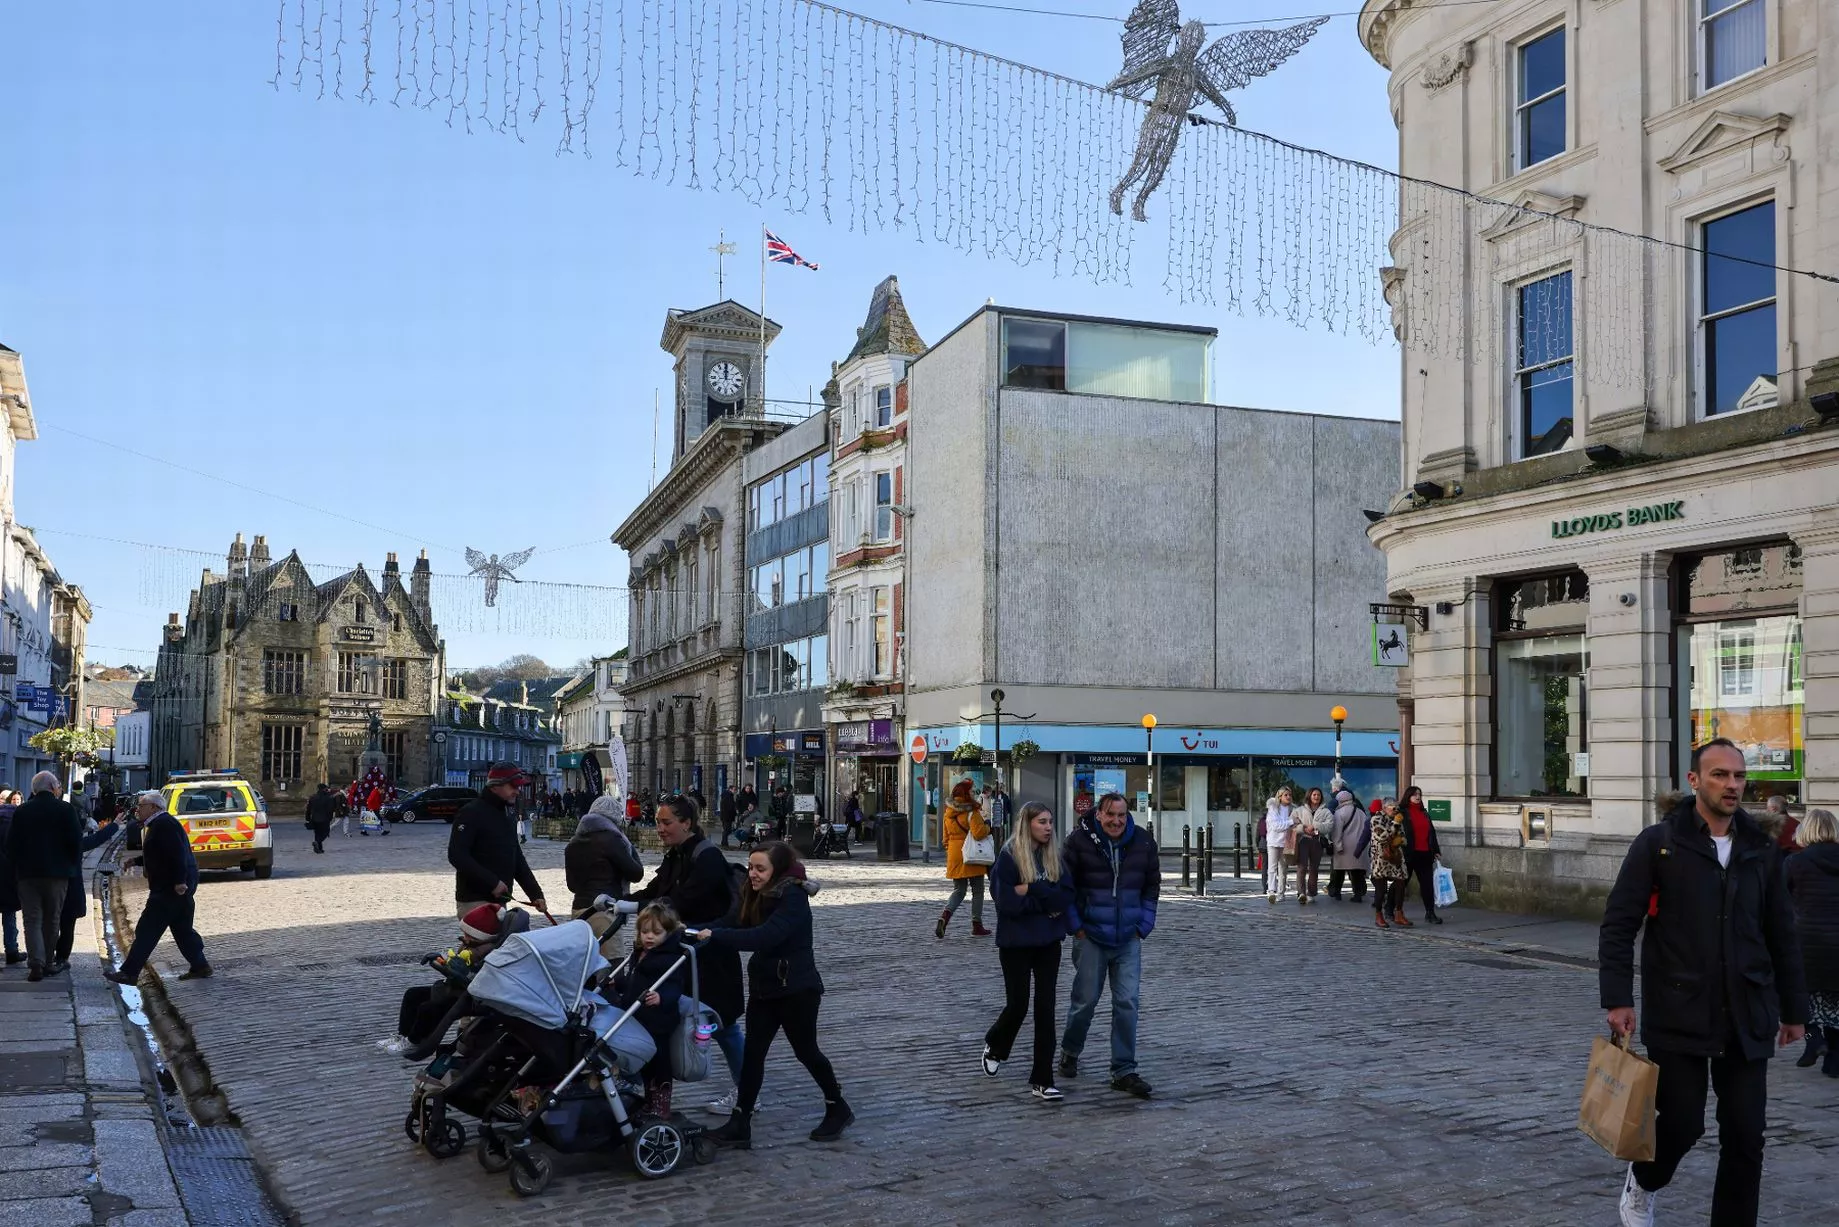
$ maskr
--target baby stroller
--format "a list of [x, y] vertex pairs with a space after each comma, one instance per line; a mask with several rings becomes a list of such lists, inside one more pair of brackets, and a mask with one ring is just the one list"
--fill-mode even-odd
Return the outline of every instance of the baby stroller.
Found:
[[[513, 1191], [531, 1197], [546, 1188], [554, 1172], [550, 1160], [531, 1146], [536, 1140], [561, 1153], [578, 1153], [626, 1144], [637, 1172], [651, 1180], [668, 1176], [688, 1157], [701, 1164], [712, 1161], [715, 1148], [702, 1127], [643, 1114], [643, 1088], [630, 1081], [656, 1053], [653, 1039], [633, 1019], [639, 1004], [621, 1011], [581, 985], [608, 969], [589, 924], [575, 921], [511, 939], [488, 958], [469, 988], [470, 998], [498, 1019], [508, 1042], [528, 1054], [505, 1089], [479, 1112], [479, 1160], [488, 1171], [507, 1170]], [[693, 988], [684, 1008], [685, 1020], [672, 1038], [675, 1073], [691, 1082], [707, 1075], [707, 1047], [719, 1020], [700, 1005], [694, 950], [687, 948], [657, 984], [689, 961]], [[510, 1094], [518, 1088], [548, 1087], [539, 1096]], [[519, 1097], [531, 1104], [528, 1111], [516, 1110]]]
[[852, 856], [849, 844], [849, 828], [847, 823], [818, 821], [811, 851], [812, 856], [819, 858], [826, 858], [833, 853], [840, 852], [847, 858]]

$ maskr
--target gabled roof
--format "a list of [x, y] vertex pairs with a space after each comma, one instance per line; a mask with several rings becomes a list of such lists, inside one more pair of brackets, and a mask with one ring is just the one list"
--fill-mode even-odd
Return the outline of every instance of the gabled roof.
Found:
[[905, 307], [896, 277], [890, 274], [873, 291], [865, 323], [858, 331], [857, 341], [845, 360], [846, 363], [865, 356], [892, 354], [914, 356], [924, 352], [927, 347], [919, 335]]

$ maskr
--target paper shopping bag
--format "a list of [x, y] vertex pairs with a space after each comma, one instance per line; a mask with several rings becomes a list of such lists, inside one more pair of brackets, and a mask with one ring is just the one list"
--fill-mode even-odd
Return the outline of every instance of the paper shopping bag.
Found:
[[1581, 1100], [1577, 1127], [1617, 1160], [1651, 1161], [1655, 1153], [1655, 1101], [1659, 1067], [1628, 1048], [1626, 1038], [1608, 1039], [1598, 1036], [1593, 1045], [1586, 1083]]

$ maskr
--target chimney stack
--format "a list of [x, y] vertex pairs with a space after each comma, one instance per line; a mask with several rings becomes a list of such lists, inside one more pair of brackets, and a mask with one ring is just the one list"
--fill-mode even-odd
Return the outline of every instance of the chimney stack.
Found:
[[180, 615], [176, 612], [169, 612], [168, 622], [164, 629], [164, 636], [167, 642], [177, 642], [184, 637], [184, 629], [180, 622]]
[[228, 578], [234, 581], [247, 577], [247, 551], [242, 534], [237, 532], [227, 554], [228, 565], [227, 572]]
[[386, 577], [390, 575], [399, 575], [400, 571], [397, 555], [394, 551], [387, 553], [383, 570]]
[[265, 569], [270, 565], [271, 559], [269, 548], [264, 535], [256, 535], [253, 539], [253, 543], [250, 554], [250, 562], [252, 571], [259, 571]]
[[432, 627], [433, 621], [431, 613], [430, 596], [431, 572], [426, 550], [424, 548], [412, 568], [410, 586], [411, 602], [426, 624]]

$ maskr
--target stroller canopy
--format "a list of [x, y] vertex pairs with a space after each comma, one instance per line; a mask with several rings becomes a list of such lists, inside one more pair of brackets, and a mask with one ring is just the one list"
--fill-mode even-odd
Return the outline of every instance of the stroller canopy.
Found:
[[590, 925], [579, 920], [514, 935], [489, 955], [469, 986], [471, 995], [477, 1001], [511, 1017], [521, 1019], [549, 1029], [560, 1029], [583, 1004], [585, 981], [608, 966]]

